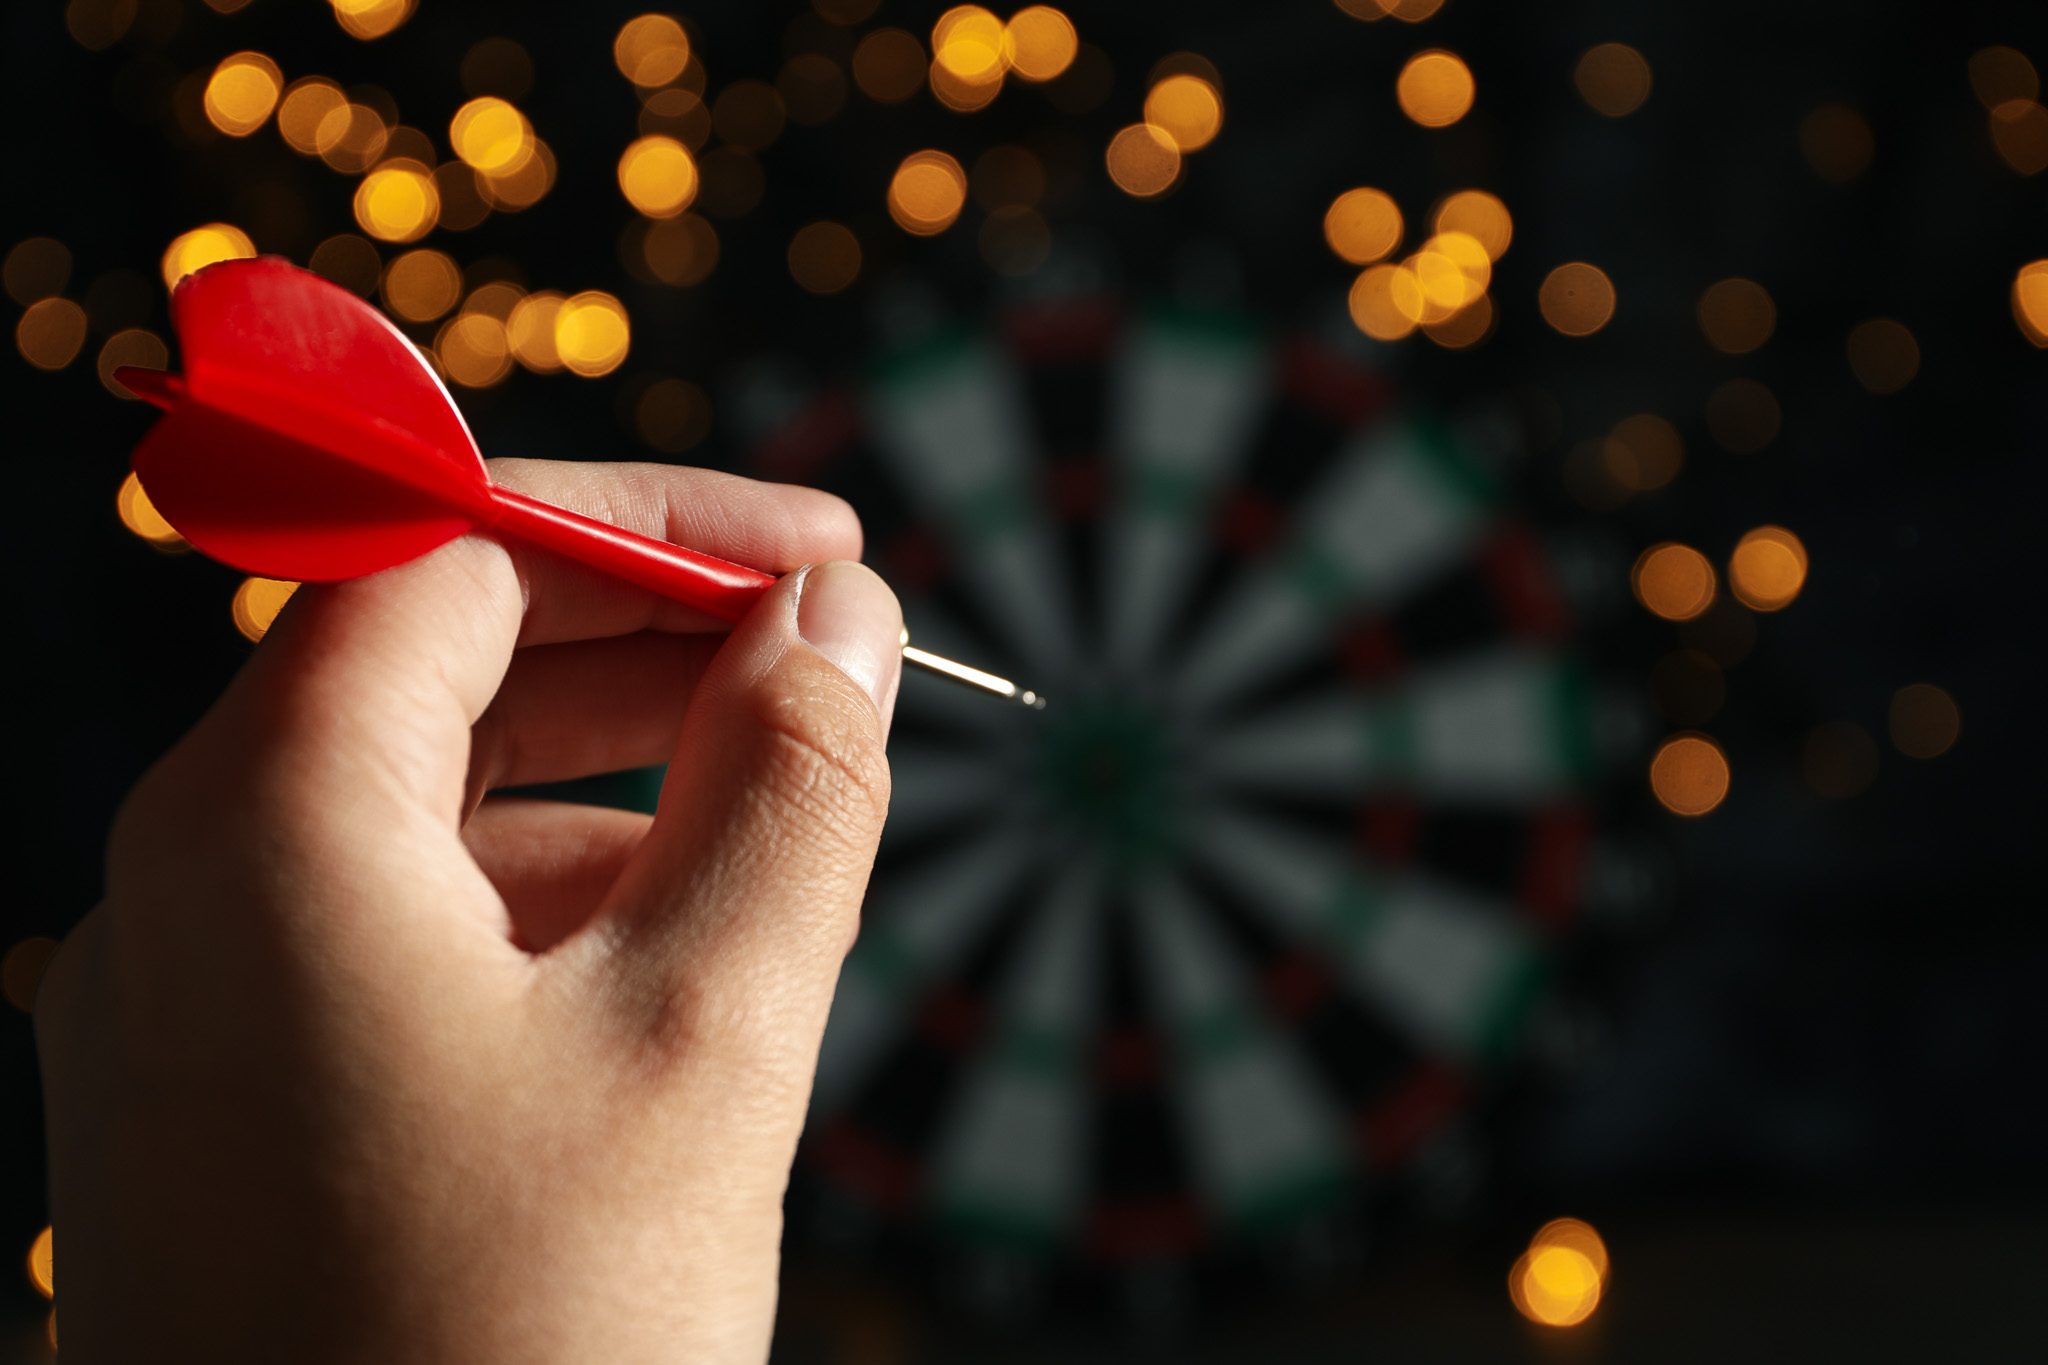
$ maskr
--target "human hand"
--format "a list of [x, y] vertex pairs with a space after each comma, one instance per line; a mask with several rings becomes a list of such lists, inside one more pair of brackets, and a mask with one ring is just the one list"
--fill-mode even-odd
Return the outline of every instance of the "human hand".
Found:
[[[35, 1010], [45, 1084], [65, 1357], [81, 1360], [759, 1361], [772, 1328], [783, 1196], [833, 986], [854, 932], [889, 794], [883, 741], [899, 678], [900, 609], [872, 572], [839, 562], [788, 575], [734, 628], [555, 558], [470, 535], [402, 567], [346, 584], [301, 588], [220, 702], [129, 794], [109, 839], [105, 898], [69, 937], [45, 976]], [[553, 503], [775, 572], [859, 556], [861, 531], [846, 504], [819, 492], [656, 466], [494, 461], [493, 477]], [[496, 796], [486, 790], [670, 761], [656, 816]]]

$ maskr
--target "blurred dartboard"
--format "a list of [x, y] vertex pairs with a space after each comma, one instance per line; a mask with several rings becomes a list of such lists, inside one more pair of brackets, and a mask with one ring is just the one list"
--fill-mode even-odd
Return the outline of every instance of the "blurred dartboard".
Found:
[[1043, 713], [1003, 704], [922, 676], [907, 677], [891, 742], [895, 798], [859, 941], [844, 969], [825, 1042], [793, 1217], [939, 1253], [1073, 1278], [1123, 1266], [1189, 1263], [1368, 1207], [1478, 1097], [1495, 1062], [1516, 1052], [1561, 940], [1576, 933], [1599, 838], [1601, 776], [1619, 727], [1577, 644], [1570, 592], [1503, 492], [1500, 443], [1406, 409], [1373, 368], [1313, 339], [1275, 337], [1241, 316], [1073, 299], [1017, 309], [984, 328], [939, 328], [880, 357], [858, 383], [806, 393], [757, 378], [737, 394], [758, 438], [752, 472], [838, 490], [862, 511], [873, 561], [901, 593], [914, 640], [1002, 671], [1051, 697]]

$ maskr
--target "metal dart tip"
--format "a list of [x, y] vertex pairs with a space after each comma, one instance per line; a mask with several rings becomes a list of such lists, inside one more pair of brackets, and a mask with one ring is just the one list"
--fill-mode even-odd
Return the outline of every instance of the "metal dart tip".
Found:
[[1034, 710], [1045, 710], [1046, 700], [1043, 694], [1019, 686], [1008, 679], [955, 661], [909, 644], [907, 629], [902, 636], [902, 656], [905, 662], [950, 679], [1020, 704]]

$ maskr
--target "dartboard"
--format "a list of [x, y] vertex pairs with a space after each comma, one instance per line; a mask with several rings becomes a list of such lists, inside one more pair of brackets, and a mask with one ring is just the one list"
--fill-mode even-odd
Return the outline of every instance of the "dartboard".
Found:
[[937, 327], [879, 355], [857, 379], [812, 390], [757, 378], [735, 388], [755, 440], [752, 472], [840, 491], [861, 510], [872, 560], [900, 593], [914, 642], [1003, 671], [1051, 698], [1037, 713], [919, 676], [906, 677], [890, 745], [895, 795], [858, 942], [844, 968], [823, 1049], [792, 1215], [887, 1242], [1069, 1275], [1203, 1260], [1348, 1211], [1360, 1213], [1480, 1097], [1497, 1063], [1515, 1053], [1561, 947], [1579, 931], [1617, 730], [1545, 537], [1517, 516], [1494, 423], [1433, 419], [1344, 346], [1276, 333], [1234, 313], [1078, 298], [1014, 308], [988, 324]]

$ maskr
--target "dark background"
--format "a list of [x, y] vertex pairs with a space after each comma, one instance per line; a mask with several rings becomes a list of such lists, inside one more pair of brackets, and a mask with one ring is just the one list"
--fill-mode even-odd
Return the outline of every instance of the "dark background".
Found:
[[[611, 36], [636, 7], [425, 3], [400, 31], [369, 45], [345, 37], [320, 5], [258, 0], [237, 14], [150, 0], [120, 42], [92, 53], [67, 37], [60, 5], [6, 7], [4, 242], [52, 235], [72, 250], [71, 298], [111, 272], [133, 271], [149, 291], [141, 325], [167, 329], [157, 258], [177, 231], [221, 218], [296, 261], [349, 222], [351, 179], [289, 153], [271, 128], [246, 139], [192, 138], [169, 112], [176, 81], [243, 47], [270, 53], [286, 71], [381, 85], [442, 147], [467, 47], [503, 33], [535, 54], [536, 83], [520, 104], [561, 159], [560, 182], [535, 209], [427, 240], [465, 263], [509, 257], [536, 287], [610, 289], [633, 315], [633, 355], [605, 381], [526, 375], [460, 398], [486, 453], [648, 459], [620, 399], [651, 374], [689, 377], [713, 395], [759, 355], [824, 384], [877, 334], [880, 305], [911, 283], [971, 320], [1018, 292], [977, 255], [977, 206], [948, 234], [915, 240], [889, 223], [882, 188], [907, 151], [1027, 142], [1045, 157], [1055, 260], [1083, 254], [1122, 297], [1170, 296], [1192, 276], [1278, 327], [1327, 327], [1352, 276], [1319, 242], [1321, 210], [1351, 184], [1385, 187], [1409, 213], [1466, 184], [1492, 189], [1514, 210], [1516, 240], [1494, 275], [1497, 331], [1473, 351], [1442, 351], [1417, 336], [1374, 353], [1404, 395], [1446, 407], [1507, 393], [1530, 420], [1529, 516], [1626, 550], [1677, 538], [1720, 560], [1750, 526], [1780, 522], [1803, 537], [1814, 567], [1797, 603], [1767, 617], [1709, 721], [1736, 774], [1728, 801], [1704, 819], [1649, 818], [1669, 859], [1669, 894], [1601, 965], [1595, 1060], [1523, 1097], [1487, 1134], [1488, 1176], [1454, 1216], [1401, 1218], [1335, 1281], [1254, 1274], [1217, 1324], [1193, 1306], [1065, 1317], [1051, 1305], [1000, 1323], [924, 1284], [805, 1251], [793, 1256], [781, 1348], [791, 1360], [1105, 1359], [1143, 1343], [1182, 1359], [1785, 1358], [1854, 1351], [1865, 1359], [2004, 1358], [2041, 1337], [2036, 1279], [2048, 1260], [2040, 1089], [2047, 951], [2036, 876], [2041, 746], [2029, 646], [2039, 627], [2042, 365], [2007, 305], [2014, 270], [2048, 253], [2045, 187], [1999, 160], [1965, 66], [1994, 42], [2048, 61], [2035, 7], [1451, 2], [1423, 24], [1358, 23], [1328, 3], [1074, 6], [1081, 38], [1108, 54], [1114, 85], [1091, 112], [1061, 113], [1040, 89], [1013, 87], [978, 115], [851, 96], [829, 124], [789, 128], [765, 154], [766, 196], [720, 230], [722, 259], [704, 284], [680, 290], [636, 282], [616, 249], [630, 215], [611, 177], [638, 105], [611, 62]], [[120, 793], [199, 713], [248, 651], [226, 612], [238, 575], [192, 556], [165, 559], [122, 529], [112, 501], [148, 411], [103, 389], [90, 362], [106, 329], [98, 318], [84, 354], [55, 374], [6, 358], [17, 771], [13, 893], [0, 913], [0, 945], [63, 933], [99, 896], [99, 846]], [[1128, 199], [1101, 172], [1100, 147], [1138, 112], [1153, 63], [1185, 49], [1216, 64], [1228, 113], [1222, 135], [1161, 200]], [[849, 32], [790, 2], [688, 10], [713, 89], [890, 23], [924, 36], [941, 6], [890, 1]], [[1593, 1220], [1612, 1248], [1617, 1278], [1585, 1327], [1548, 1333], [1516, 1318], [1501, 1285], [1529, 1232], [1564, 1211]], [[46, 1221], [30, 1020], [10, 1007], [0, 1027], [0, 1256], [15, 1257]], [[1560, 475], [1571, 448], [1641, 410], [1669, 416], [1689, 450], [1677, 481], [1594, 515], [1571, 500]], [[1439, 132], [1403, 119], [1391, 92], [1402, 61], [1436, 44], [1458, 51], [1479, 81], [1474, 113]], [[1778, 305], [1777, 333], [1753, 355], [1721, 356], [1704, 342], [1692, 309], [1707, 284], [1737, 274], [1765, 283]], [[1544, 272], [1567, 259], [1599, 263], [1621, 299], [1612, 325], [1582, 340], [1546, 328], [1534, 302]], [[792, 283], [783, 253], [794, 229], [822, 216], [848, 223], [863, 242], [863, 276], [845, 294], [817, 299]], [[1572, 88], [1577, 55], [1605, 40], [1640, 48], [1655, 73], [1649, 102], [1622, 120], [1594, 114]], [[1776, 441], [1750, 456], [1720, 450], [1702, 419], [1707, 393], [1736, 374], [1769, 383], [1784, 412]], [[1800, 155], [1799, 120], [1827, 101], [1860, 109], [1875, 135], [1870, 168], [1845, 186], [1822, 181]], [[1940, 684], [1960, 706], [1961, 741], [1938, 760], [1904, 758], [1884, 737], [1890, 696], [1912, 682]], [[1876, 738], [1877, 776], [1859, 796], [1827, 799], [1801, 773], [1811, 729], [1848, 720]], [[1902, 393], [1866, 393], [1843, 358], [1849, 328], [1882, 315], [1912, 328], [1923, 360]], [[1637, 610], [1597, 647], [1641, 688], [1678, 633]], [[688, 461], [746, 469], [749, 441], [722, 405]], [[0, 1310], [35, 1360], [42, 1300], [11, 1275]]]

